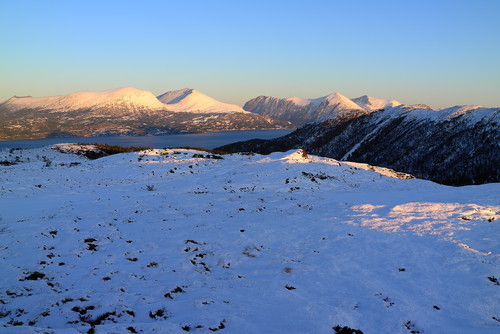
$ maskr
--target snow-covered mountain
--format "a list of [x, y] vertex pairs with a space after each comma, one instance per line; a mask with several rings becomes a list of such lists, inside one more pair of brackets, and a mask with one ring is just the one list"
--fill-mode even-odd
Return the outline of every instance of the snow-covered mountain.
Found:
[[435, 111], [426, 105], [400, 106], [363, 114], [356, 117], [341, 121], [337, 120], [333, 122], [329, 119], [322, 122], [308, 124], [286, 136], [271, 140], [256, 140], [227, 145], [218, 149], [230, 152], [255, 152], [267, 154], [276, 151], [284, 151], [294, 148], [302, 148], [312, 153], [341, 160], [348, 160], [368, 163], [410, 173], [418, 177], [452, 185], [477, 184], [500, 181], [500, 109], [475, 106], [458, 106]]
[[63, 96], [45, 97], [13, 97], [0, 104], [0, 140], [43, 138], [49, 136], [89, 136], [119, 134], [137, 135], [152, 134], [157, 135], [184, 132], [198, 132], [292, 128], [291, 123], [247, 112], [240, 107], [222, 103], [191, 89], [170, 92], [160, 96], [162, 102], [150, 92], [128, 87], [100, 92], [80, 92]]
[[244, 106], [245, 110], [279, 119], [286, 120], [298, 125], [302, 125], [313, 122], [320, 122], [329, 119], [330, 122], [340, 121], [378, 110], [391, 108], [402, 104], [395, 100], [387, 100], [375, 98], [365, 95], [351, 100], [337, 92], [324, 97], [313, 99], [305, 99], [297, 97], [283, 98], [279, 98], [264, 96], [260, 96], [249, 101]]
[[50, 147], [30, 150], [0, 149], [0, 310], [0, 332], [5, 333], [233, 333], [347, 333], [368, 334], [391, 333], [498, 333], [500, 322], [500, 196], [500, 184], [453, 188], [415, 179], [387, 169], [307, 155], [299, 151], [261, 155], [224, 155], [183, 149], [151, 150], [110, 156], [91, 161], [70, 152], [80, 152], [87, 148], [66, 144], [56, 151]]
[[351, 100], [359, 106], [367, 110], [373, 111], [382, 109], [391, 108], [396, 106], [401, 105], [401, 103], [395, 100], [387, 100], [375, 98], [365, 95], [360, 97], [352, 99]]
[[16, 111], [24, 109], [32, 109], [49, 110], [53, 112], [62, 112], [80, 109], [87, 109], [91, 111], [97, 111], [105, 109], [111, 111], [125, 108], [133, 112], [148, 110], [168, 110], [151, 92], [137, 89], [132, 87], [125, 87], [117, 89], [95, 92], [79, 92], [67, 95], [50, 97], [13, 97], [3, 103], [2, 107], [12, 111]]
[[364, 109], [346, 97], [338, 93], [334, 93], [326, 96], [314, 99], [304, 99], [296, 97], [284, 98], [279, 98], [264, 96], [260, 96], [250, 100], [244, 105], [243, 109], [255, 113], [279, 119], [286, 120], [298, 125], [325, 120], [325, 119], [338, 120], [346, 119], [370, 112], [370, 109]]
[[233, 112], [248, 113], [242, 108], [236, 105], [223, 103], [212, 98], [196, 90], [188, 88], [179, 90], [169, 91], [157, 97], [162, 103], [167, 104], [167, 108], [172, 111], [207, 113], [235, 113]]

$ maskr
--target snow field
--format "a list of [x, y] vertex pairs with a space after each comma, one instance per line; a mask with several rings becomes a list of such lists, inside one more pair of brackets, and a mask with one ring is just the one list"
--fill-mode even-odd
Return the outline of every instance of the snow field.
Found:
[[370, 333], [497, 333], [500, 326], [498, 212], [499, 184], [453, 188], [415, 179], [386, 169], [310, 156], [294, 151], [268, 155], [217, 155], [191, 150], [165, 149], [115, 155], [91, 161], [79, 156], [45, 148], [29, 150], [0, 150], [0, 160], [14, 163], [0, 166], [0, 249], [2, 274], [0, 280], [0, 333], [140, 333], [224, 332], [228, 333], [332, 333], [335, 326], [346, 326]]

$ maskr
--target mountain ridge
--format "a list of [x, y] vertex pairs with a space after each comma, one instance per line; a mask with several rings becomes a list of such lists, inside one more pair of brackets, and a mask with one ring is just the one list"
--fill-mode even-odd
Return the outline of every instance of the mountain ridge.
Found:
[[289, 121], [295, 124], [300, 125], [323, 120], [329, 117], [346, 117], [354, 112], [366, 112], [366, 111], [344, 96], [339, 93], [333, 93], [322, 97], [313, 99], [305, 99], [297, 97], [283, 98], [279, 98], [267, 96], [260, 96], [252, 99], [245, 103], [243, 109], [247, 111], [283, 120]]
[[400, 106], [372, 112], [348, 119], [332, 121], [328, 119], [322, 122], [310, 123], [285, 136], [270, 140], [257, 140], [235, 143], [217, 148], [229, 152], [252, 152], [266, 154], [276, 151], [286, 151], [290, 149], [302, 148], [313, 154], [336, 159], [355, 161], [389, 168], [414, 175], [418, 177], [449, 185], [479, 184], [500, 181], [500, 109], [475, 106], [457, 106], [434, 111], [426, 105]]
[[308, 99], [300, 98], [295, 96], [287, 98], [281, 98], [266, 96], [259, 96], [248, 101], [243, 108], [248, 111], [288, 121], [298, 125], [302, 125], [313, 122], [320, 122], [330, 118], [332, 122], [336, 119], [344, 119], [357, 116], [361, 114], [366, 114], [377, 110], [400, 105], [401, 103], [395, 100], [386, 100], [375, 98], [365, 95], [351, 100], [340, 93], [336, 92], [319, 98]]

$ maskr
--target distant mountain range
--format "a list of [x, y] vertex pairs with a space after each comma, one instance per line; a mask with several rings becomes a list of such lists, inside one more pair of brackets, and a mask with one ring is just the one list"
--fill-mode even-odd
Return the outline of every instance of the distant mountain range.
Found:
[[296, 97], [284, 98], [280, 98], [265, 96], [260, 96], [250, 100], [244, 105], [243, 109], [255, 113], [283, 120], [289, 121], [297, 125], [303, 125], [307, 123], [322, 121], [328, 119], [341, 119], [345, 120], [372, 112], [377, 110], [396, 106], [402, 104], [394, 100], [384, 100], [366, 96], [362, 96], [351, 100], [337, 92], [326, 96], [314, 99], [304, 99]]
[[245, 109], [298, 123], [310, 122], [311, 117], [316, 117], [314, 121], [285, 136], [270, 140], [254, 140], [236, 143], [217, 148], [229, 152], [252, 152], [266, 154], [277, 151], [285, 151], [295, 148], [301, 148], [313, 154], [341, 160], [356, 161], [389, 168], [441, 183], [453, 185], [478, 184], [492, 182], [500, 182], [500, 108], [486, 108], [478, 106], [458, 106], [440, 110], [433, 110], [425, 105], [402, 105], [395, 101], [380, 100], [368, 97], [360, 97], [352, 101], [338, 94], [315, 100], [283, 99], [259, 97], [250, 101], [245, 105]]
[[237, 130], [272, 129], [294, 128], [290, 122], [273, 119], [269, 117], [245, 111], [241, 107], [220, 102], [193, 89], [185, 89], [164, 93], [157, 98], [150, 92], [129, 87], [98, 92], [80, 92], [63, 96], [45, 97], [13, 97], [0, 104], [0, 140], [43, 138], [54, 136], [76, 136], [125, 135], [168, 134], [184, 132], [203, 132]]
[[338, 93], [312, 99], [259, 96], [247, 102], [244, 107], [223, 103], [190, 88], [167, 92], [157, 97], [150, 92], [127, 87], [103, 92], [82, 92], [62, 96], [35, 98], [31, 97], [13, 97], [0, 105], [0, 140], [38, 138], [58, 136], [141, 135], [154, 135], [187, 132], [291, 128], [296, 124], [303, 126], [285, 137], [269, 140], [255, 140], [227, 145], [218, 149], [231, 152], [246, 151], [266, 154], [271, 152], [302, 148], [313, 154], [385, 167], [449, 185], [477, 184], [491, 182], [500, 182], [500, 109], [477, 106], [459, 106], [438, 110], [434, 110], [423, 104], [408, 106], [394, 100], [387, 100], [366, 96], [350, 99]]

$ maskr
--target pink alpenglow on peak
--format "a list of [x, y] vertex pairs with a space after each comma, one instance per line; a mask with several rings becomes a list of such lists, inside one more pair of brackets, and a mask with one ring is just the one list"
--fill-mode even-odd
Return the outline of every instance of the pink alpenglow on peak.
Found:
[[93, 110], [105, 107], [120, 105], [135, 109], [163, 110], [167, 109], [151, 92], [137, 89], [132, 87], [125, 87], [111, 90], [93, 92], [87, 91], [74, 93], [67, 95], [47, 97], [13, 97], [4, 102], [4, 106], [13, 111], [23, 109], [49, 109], [56, 112], [63, 112], [68, 110], [85, 109]]
[[196, 90], [188, 88], [184, 88], [184, 89], [167, 92], [157, 97], [159, 101], [165, 104], [168, 110], [176, 112], [185, 112], [208, 113], [248, 113], [240, 107], [236, 105], [223, 103], [212, 98]]

